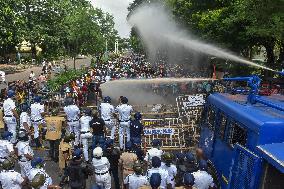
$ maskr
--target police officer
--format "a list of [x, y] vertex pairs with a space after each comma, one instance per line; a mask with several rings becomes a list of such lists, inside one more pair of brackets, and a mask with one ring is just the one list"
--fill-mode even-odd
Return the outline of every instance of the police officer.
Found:
[[149, 179], [150, 186], [146, 186], [146, 185], [139, 187], [139, 189], [160, 189], [160, 187], [162, 180], [161, 175], [158, 173], [153, 173]]
[[133, 138], [132, 141], [133, 146], [133, 150], [137, 156], [138, 160], [142, 162], [143, 162], [144, 158], [144, 154], [145, 155], [143, 150], [141, 148], [141, 139], [137, 138]]
[[9, 142], [10, 138], [14, 135], [8, 131], [5, 131], [2, 135], [2, 140], [0, 140], [0, 163], [1, 163], [10, 156], [14, 154], [14, 150], [13, 145], [10, 141]]
[[146, 175], [149, 179], [153, 173], [159, 173], [161, 176], [161, 184], [160, 188], [163, 189], [172, 188], [171, 185], [171, 181], [169, 176], [168, 171], [165, 170], [161, 168], [161, 159], [159, 157], [155, 156], [153, 157], [152, 158], [152, 168], [147, 170], [147, 171]]
[[52, 185], [52, 180], [51, 178], [46, 172], [43, 168], [44, 166], [44, 160], [40, 157], [35, 157], [31, 162], [32, 168], [29, 173], [28, 178], [30, 182], [33, 180], [36, 175], [40, 174], [44, 175], [44, 181], [45, 181], [41, 187], [35, 189], [47, 189], [49, 185]]
[[124, 185], [126, 189], [136, 189], [144, 185], [147, 185], [148, 183], [147, 177], [142, 175], [143, 171], [143, 169], [140, 163], [136, 162], [133, 166], [134, 173], [133, 174], [129, 174], [124, 180]]
[[66, 100], [66, 106], [64, 107], [64, 111], [66, 115], [67, 124], [68, 128], [68, 130], [67, 130], [69, 134], [72, 133], [75, 135], [75, 145], [77, 145], [79, 144], [80, 130], [79, 120], [80, 116], [80, 110], [77, 105], [74, 104], [74, 102], [73, 98], [68, 97]]
[[125, 145], [126, 150], [125, 152], [121, 154], [120, 159], [120, 166], [122, 171], [123, 179], [128, 175], [133, 173], [133, 166], [134, 164], [138, 159], [137, 155], [132, 151], [132, 145], [131, 141], [127, 141]]
[[29, 144], [29, 138], [27, 133], [22, 131], [22, 132], [19, 133], [19, 141], [16, 146], [18, 158], [20, 160], [18, 161], [21, 169], [21, 173], [22, 177], [27, 177], [32, 167], [31, 164], [31, 160], [33, 159], [33, 155], [34, 155], [33, 151]]
[[194, 177], [194, 187], [198, 188], [199, 189], [213, 189], [215, 186], [212, 176], [207, 172], [208, 168], [207, 163], [208, 162], [204, 160], [200, 160], [199, 165], [199, 170], [197, 171], [192, 173], [192, 174]]
[[[60, 183], [60, 186], [62, 186], [67, 182], [69, 185], [71, 189], [85, 189], [86, 187], [86, 180], [91, 173], [91, 171], [89, 167], [82, 164], [82, 150], [78, 148], [76, 149], [75, 149], [72, 155], [72, 159], [69, 164], [66, 168], [64, 174]], [[66, 179], [69, 178], [68, 180]]]
[[8, 131], [12, 133], [13, 135], [11, 139], [11, 142], [14, 143], [16, 142], [16, 132], [17, 120], [19, 117], [17, 112], [16, 109], [15, 103], [13, 99], [15, 95], [15, 92], [12, 90], [8, 90], [7, 95], [8, 98], [4, 101], [3, 105], [4, 117], [4, 122], [6, 123]]
[[41, 104], [41, 97], [39, 96], [35, 96], [34, 98], [34, 102], [35, 103], [31, 104], [31, 120], [34, 131], [34, 139], [35, 143], [38, 148], [42, 146], [42, 145], [39, 138], [39, 125], [44, 124], [44, 118], [43, 120], [44, 112], [44, 106], [45, 105]]
[[80, 136], [81, 140], [81, 144], [83, 147], [83, 152], [86, 163], [87, 162], [89, 161], [88, 148], [89, 150], [88, 144], [88, 140], [92, 138], [92, 135], [90, 131], [90, 121], [92, 120], [91, 113], [92, 113], [91, 109], [85, 109], [83, 112], [82, 117], [80, 119], [80, 130], [81, 134]]
[[116, 189], [120, 189], [119, 179], [118, 168], [120, 156], [120, 152], [119, 148], [114, 147], [114, 140], [112, 139], [107, 139], [105, 142], [105, 148], [106, 148], [104, 152], [104, 156], [107, 157], [110, 163], [110, 172], [114, 180], [115, 187]]
[[173, 162], [173, 158], [174, 158], [172, 153], [166, 152], [162, 155], [163, 161], [161, 165], [161, 168], [166, 170], [167, 172], [168, 170], [168, 173], [170, 181], [172, 188], [175, 188], [175, 178], [177, 174], [177, 167], [171, 162]]
[[96, 183], [106, 189], [111, 189], [111, 177], [109, 173], [110, 165], [110, 164], [107, 158], [106, 157], [102, 157], [103, 153], [103, 151], [101, 147], [96, 147], [93, 151], [93, 157], [92, 164], [94, 168], [94, 171]]
[[196, 189], [198, 188], [194, 187], [194, 180], [195, 182], [194, 176], [190, 173], [185, 173], [183, 177], [183, 181], [184, 185], [183, 187], [178, 187], [175, 189]]
[[179, 153], [176, 153], [176, 165], [177, 169], [176, 184], [177, 186], [181, 186], [183, 182], [183, 176], [185, 172], [186, 174], [187, 170], [187, 169], [185, 165], [185, 154], [181, 152], [177, 152]]
[[134, 115], [135, 120], [131, 120], [130, 125], [130, 136], [132, 143], [135, 139], [135, 141], [140, 141], [141, 144], [141, 140], [143, 133], [143, 124], [141, 122], [142, 116], [140, 112], [136, 112]]
[[62, 127], [64, 123], [65, 119], [64, 117], [61, 117], [57, 115], [58, 113], [58, 109], [56, 108], [52, 110], [51, 115], [52, 116], [45, 117], [47, 128], [45, 139], [48, 141], [49, 141], [50, 147], [49, 151], [49, 155], [53, 161], [58, 162], [59, 150], [60, 141], [62, 133]]
[[29, 108], [30, 107], [26, 104], [25, 103], [22, 107], [22, 111], [20, 115], [20, 129], [18, 130], [26, 132], [30, 135], [31, 133], [30, 129], [31, 125], [31, 120], [28, 112]]
[[70, 144], [71, 141], [75, 140], [75, 136], [72, 134], [68, 135], [67, 133], [61, 141], [59, 147], [59, 167], [61, 171], [66, 167], [67, 167], [69, 160], [73, 159], [72, 158], [72, 155], [71, 150], [72, 146]]
[[131, 113], [133, 110], [132, 106], [127, 104], [128, 103], [128, 99], [126, 97], [122, 97], [121, 100], [121, 105], [117, 106], [116, 108], [116, 112], [118, 112], [119, 116], [119, 141], [120, 149], [123, 150], [124, 148], [124, 133], [126, 132], [127, 137], [127, 141], [130, 141], [130, 130], [129, 125], [130, 127], [130, 121]]
[[186, 168], [186, 171], [190, 173], [192, 173], [198, 170], [198, 169], [195, 157], [191, 152], [187, 152], [185, 155], [185, 160], [184, 164]]
[[13, 161], [8, 159], [5, 159], [2, 164], [3, 171], [1, 171], [0, 176], [0, 181], [2, 189], [22, 189], [26, 184], [26, 180], [17, 172], [13, 170], [15, 165]]
[[114, 106], [110, 104], [111, 102], [111, 98], [108, 96], [107, 95], [104, 99], [104, 102], [100, 104], [101, 117], [104, 121], [106, 126], [110, 131], [111, 129], [111, 134], [110, 139], [114, 139], [115, 132], [116, 128], [115, 121], [113, 118], [114, 112], [115, 114]]
[[161, 141], [158, 139], [154, 139], [152, 142], [152, 148], [148, 150], [144, 159], [146, 162], [150, 163], [152, 158], [152, 157], [156, 156], [160, 158], [161, 158], [161, 157], [163, 153], [162, 149], [161, 151], [160, 149]]
[[90, 122], [90, 127], [92, 128], [93, 136], [93, 145], [92, 143], [93, 149], [97, 146], [99, 141], [103, 141], [103, 144], [105, 141], [104, 136], [106, 132], [105, 127], [105, 123], [103, 119], [98, 117], [98, 112], [93, 112], [93, 117], [91, 121]]

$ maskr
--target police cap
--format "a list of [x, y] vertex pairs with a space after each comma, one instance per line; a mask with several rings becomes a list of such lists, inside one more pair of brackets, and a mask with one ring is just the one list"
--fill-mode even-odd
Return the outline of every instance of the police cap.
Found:
[[121, 103], [123, 104], [127, 104], [128, 102], [128, 98], [123, 96], [122, 98], [121, 96]]
[[31, 186], [36, 189], [38, 189], [42, 186], [43, 186], [45, 182], [45, 178], [46, 179], [44, 174], [38, 173], [38, 175], [37, 173], [31, 181]]
[[104, 103], [111, 103], [111, 98], [109, 96], [105, 96], [107, 97], [104, 97]]
[[185, 154], [180, 152], [179, 152], [175, 154], [177, 159], [180, 160], [184, 160], [185, 158]]
[[161, 145], [161, 141], [158, 139], [154, 139], [152, 142], [152, 146], [155, 147], [157, 147]]
[[189, 152], [185, 154], [185, 157], [188, 162], [194, 162], [195, 160], [195, 159], [194, 155], [190, 152]]
[[2, 139], [7, 140], [14, 135], [10, 132], [9, 131], [5, 131], [2, 135]]
[[200, 160], [199, 163], [199, 169], [205, 171], [207, 171], [208, 167], [207, 162], [206, 160]]
[[73, 153], [73, 155], [72, 153], [73, 159], [80, 159], [82, 155], [82, 150], [80, 148], [76, 148]]
[[105, 142], [105, 144], [107, 148], [113, 145], [114, 144], [114, 140], [112, 139], [107, 139]]
[[14, 90], [8, 90], [7, 95], [8, 98], [13, 98], [11, 97], [15, 96], [15, 94]]
[[158, 188], [161, 184], [161, 179], [162, 181], [161, 176], [159, 173], [153, 173], [150, 178], [150, 183], [151, 187]]
[[40, 103], [41, 101], [41, 97], [39, 96], [35, 96], [34, 99], [35, 104], [36, 103]]
[[26, 104], [25, 103], [22, 107], [22, 112], [27, 112], [29, 108], [30, 107]]
[[155, 168], [157, 168], [161, 166], [161, 159], [159, 157], [155, 156], [153, 157], [152, 158], [152, 166]]
[[132, 143], [133, 142], [130, 141], [126, 142], [125, 147], [127, 150], [131, 150], [132, 148]]
[[183, 177], [183, 181], [185, 186], [193, 186], [194, 184], [194, 180], [195, 182], [194, 176], [190, 173], [185, 173]]
[[141, 120], [142, 118], [142, 116], [140, 112], [136, 112], [134, 115], [134, 118], [137, 120]]
[[40, 166], [43, 166], [44, 160], [44, 159], [40, 157], [36, 157], [31, 161], [31, 165], [34, 169], [35, 168], [38, 166], [42, 167]]

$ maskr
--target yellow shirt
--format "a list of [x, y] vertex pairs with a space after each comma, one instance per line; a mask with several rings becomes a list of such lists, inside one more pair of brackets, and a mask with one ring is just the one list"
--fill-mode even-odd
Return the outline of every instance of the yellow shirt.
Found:
[[65, 166], [67, 163], [67, 162], [64, 157], [64, 152], [68, 152], [69, 159], [71, 159], [71, 154], [72, 156], [71, 150], [71, 146], [70, 144], [65, 142], [62, 139], [59, 146], [59, 167], [61, 170], [65, 168]]
[[56, 116], [53, 116], [49, 117], [45, 117], [45, 119], [47, 127], [47, 131], [45, 139], [46, 138], [48, 140], [57, 140], [61, 138], [61, 132], [63, 123], [65, 120], [65, 118], [63, 117]]
[[4, 129], [4, 125], [3, 114], [3, 108], [1, 108], [0, 111], [0, 129]]

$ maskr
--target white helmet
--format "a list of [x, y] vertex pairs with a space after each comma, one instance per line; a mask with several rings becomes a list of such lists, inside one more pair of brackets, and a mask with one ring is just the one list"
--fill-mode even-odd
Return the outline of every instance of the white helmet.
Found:
[[96, 147], [93, 151], [93, 156], [97, 158], [102, 157], [103, 153], [103, 151], [101, 147]]

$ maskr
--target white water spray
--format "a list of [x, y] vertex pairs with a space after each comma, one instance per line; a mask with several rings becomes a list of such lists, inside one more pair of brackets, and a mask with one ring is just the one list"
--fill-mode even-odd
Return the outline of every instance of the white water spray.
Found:
[[144, 4], [137, 8], [132, 14], [129, 19], [130, 24], [137, 29], [143, 41], [147, 48], [149, 54], [153, 56], [158, 52], [158, 50], [163, 48], [166, 46], [176, 47], [180, 46], [184, 48], [193, 52], [203, 53], [209, 55], [238, 62], [252, 66], [257, 67], [268, 70], [275, 71], [269, 68], [252, 62], [228, 52], [222, 49], [195, 39], [193, 39], [192, 35], [187, 32], [172, 19], [171, 14], [165, 7], [159, 4]]

